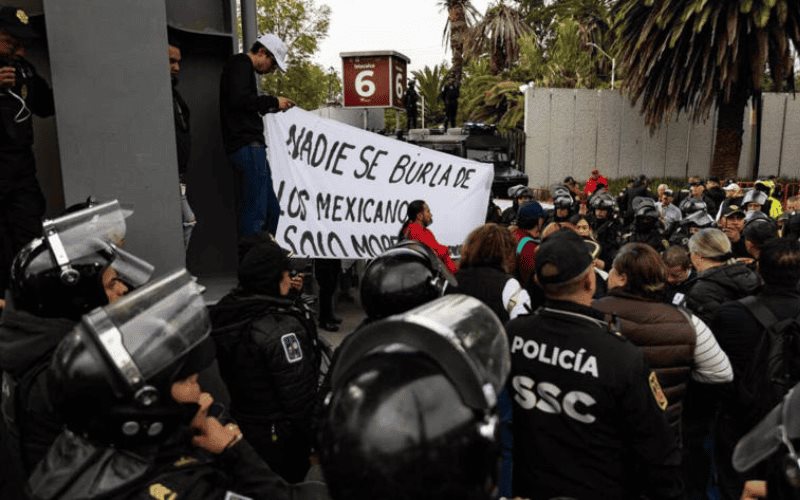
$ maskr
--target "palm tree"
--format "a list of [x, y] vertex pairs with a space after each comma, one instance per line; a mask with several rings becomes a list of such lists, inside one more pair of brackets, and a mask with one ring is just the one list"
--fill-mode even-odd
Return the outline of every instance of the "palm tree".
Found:
[[490, 60], [490, 67], [492, 74], [498, 74], [515, 63], [519, 55], [519, 38], [532, 32], [532, 28], [527, 25], [520, 10], [514, 6], [506, 4], [504, 0], [500, 0], [497, 4], [490, 6], [483, 17], [474, 27], [471, 31], [469, 39], [465, 45], [464, 50], [466, 57], [480, 57], [488, 53]]
[[440, 91], [444, 83], [448, 73], [448, 69], [446, 65], [436, 65], [432, 68], [426, 66], [421, 70], [415, 70], [412, 73], [416, 80], [419, 94], [424, 97], [424, 101], [426, 122], [431, 129], [435, 123], [443, 123], [444, 119], [444, 104], [439, 98]]
[[473, 24], [479, 15], [478, 11], [472, 4], [470, 0], [439, 0], [439, 4], [442, 10], [447, 10], [448, 18], [443, 31], [443, 41], [449, 41], [451, 53], [452, 76], [456, 79], [456, 83], [460, 85], [463, 73], [463, 58], [464, 42], [470, 26]]
[[623, 88], [634, 101], [641, 100], [641, 109], [651, 130], [678, 112], [686, 111], [696, 120], [708, 116], [714, 106], [718, 106], [717, 133], [711, 174], [721, 176], [736, 176], [742, 144], [744, 110], [749, 98], [760, 95], [765, 69], [769, 67], [775, 90], [782, 90], [788, 80], [794, 80], [790, 41], [796, 52], [800, 46], [800, 3], [796, 0], [619, 0], [614, 8], [621, 71], [626, 75]]

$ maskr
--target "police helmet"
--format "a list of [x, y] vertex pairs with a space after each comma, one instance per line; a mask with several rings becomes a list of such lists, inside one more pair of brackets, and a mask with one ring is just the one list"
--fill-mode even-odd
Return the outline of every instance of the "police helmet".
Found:
[[385, 499], [488, 498], [487, 485], [491, 485], [496, 467], [497, 397], [510, 370], [509, 346], [502, 325], [489, 308], [476, 299], [462, 295], [449, 295], [407, 312], [373, 324], [356, 332], [342, 347], [331, 377], [332, 390], [326, 399], [326, 417], [320, 436], [322, 465], [331, 495], [334, 500], [372, 498], [377, 490]]
[[767, 194], [763, 192], [756, 189], [752, 189], [746, 193], [743, 200], [742, 205], [746, 208], [749, 203], [755, 203], [762, 206], [766, 203], [768, 198]]
[[449, 286], [456, 286], [456, 280], [430, 248], [417, 241], [405, 240], [368, 263], [363, 277], [360, 290], [361, 302], [368, 318], [376, 319], [403, 312], [442, 296]]
[[102, 275], [110, 265], [116, 270], [121, 280], [133, 287], [140, 286], [148, 281], [153, 271], [153, 266], [116, 246], [125, 236], [124, 214], [116, 200], [86, 208], [43, 223], [43, 237], [35, 239], [18, 252], [12, 264], [10, 290], [14, 307], [41, 317], [63, 317], [77, 320], [83, 314], [108, 302], [102, 283]]
[[533, 191], [528, 187], [524, 185], [521, 184], [510, 187], [507, 192], [510, 199], [516, 199], [522, 197], [528, 197], [533, 198]]
[[70, 431], [99, 443], [126, 446], [163, 441], [177, 426], [188, 423], [196, 411], [196, 405], [180, 405], [171, 396], [171, 385], [210, 366], [215, 356], [214, 345], [209, 339], [210, 323], [205, 305], [191, 277], [184, 269], [136, 290], [109, 306], [92, 310], [57, 347], [47, 375], [49, 397]]
[[713, 227], [715, 223], [714, 219], [704, 210], [703, 210], [692, 213], [680, 221], [680, 225], [689, 227], [690, 226], [701, 228]]
[[659, 216], [658, 211], [652, 198], [639, 196], [633, 199], [632, 204], [635, 219], [649, 217], [657, 219]]
[[606, 192], [602, 192], [595, 195], [590, 199], [590, 207], [595, 210], [600, 209], [613, 210], [616, 205], [616, 201], [611, 195]]
[[569, 208], [573, 205], [573, 200], [571, 196], [559, 196], [553, 199], [553, 204], [556, 209], [562, 209]]
[[684, 217], [685, 217], [696, 212], [707, 211], [707, 205], [704, 201], [694, 198], [688, 197], [681, 201], [679, 207]]

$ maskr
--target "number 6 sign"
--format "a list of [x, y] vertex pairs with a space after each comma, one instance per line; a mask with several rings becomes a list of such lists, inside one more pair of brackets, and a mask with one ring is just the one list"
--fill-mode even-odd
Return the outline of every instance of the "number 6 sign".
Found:
[[406, 72], [410, 59], [402, 54], [392, 51], [375, 51], [371, 52], [361, 52], [341, 53], [343, 67], [344, 107], [375, 108], [384, 108], [388, 107], [403, 108], [403, 97], [405, 92], [407, 79]]

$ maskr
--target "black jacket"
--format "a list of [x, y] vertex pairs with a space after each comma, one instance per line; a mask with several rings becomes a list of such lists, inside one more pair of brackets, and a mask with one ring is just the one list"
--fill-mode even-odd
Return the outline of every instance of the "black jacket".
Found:
[[637, 498], [644, 492], [652, 498], [679, 498], [682, 492], [679, 468], [680, 456], [675, 438], [664, 413], [667, 403], [655, 377], [644, 360], [642, 351], [608, 326], [602, 313], [588, 307], [566, 302], [548, 302], [544, 308], [531, 315], [512, 320], [505, 326], [510, 340], [512, 364], [509, 387], [514, 404], [513, 424], [515, 441], [514, 452], [513, 490], [515, 496], [545, 499], [561, 496], [579, 498]]
[[[317, 336], [313, 320], [304, 317], [301, 311], [291, 306], [291, 301], [262, 295], [250, 295], [234, 291], [210, 308], [212, 335], [217, 346], [217, 356], [221, 375], [229, 390], [231, 398], [231, 414], [242, 428], [251, 444], [269, 464], [288, 479], [308, 464], [308, 454], [312, 441], [311, 421], [317, 394], [320, 360]], [[287, 453], [298, 453], [296, 466], [284, 471], [278, 462], [288, 462]], [[282, 442], [291, 443], [287, 448], [276, 449]]]
[[762, 284], [760, 277], [745, 265], [740, 263], [724, 265], [709, 269], [701, 273], [688, 284], [689, 288], [686, 305], [691, 311], [703, 320], [707, 325], [711, 324], [714, 314], [722, 303], [738, 299], [756, 293]]
[[503, 290], [512, 276], [499, 269], [487, 266], [460, 268], [456, 275], [458, 285], [447, 293], [458, 293], [468, 295], [478, 299], [492, 309], [504, 325], [509, 319], [509, 313], [502, 299]]
[[[734, 384], [741, 380], [753, 360], [753, 355], [762, 337], [764, 330], [749, 310], [736, 300], [720, 305], [709, 324], [720, 346], [728, 356], [734, 372]], [[766, 285], [756, 296], [775, 316], [779, 320], [796, 317], [800, 312], [800, 294], [794, 287], [782, 288]], [[728, 401], [726, 406], [731, 408], [731, 413], [741, 413], [734, 410], [736, 401]], [[751, 424], [756, 422], [747, 422]]]
[[[30, 489], [34, 500], [107, 500], [197, 499], [211, 499], [244, 498], [230, 495], [243, 495], [254, 500], [321, 500], [328, 497], [324, 485], [320, 483], [288, 484], [273, 472], [258, 456], [245, 439], [216, 457], [201, 450], [176, 442], [151, 451], [142, 450], [137, 452], [97, 446], [67, 431], [60, 435], [50, 451], [29, 480]], [[172, 439], [183, 437], [182, 442], [189, 442], [189, 434], [180, 434]]]
[[[33, 143], [33, 127], [30, 113], [45, 117], [53, 115], [55, 110], [52, 91], [44, 79], [36, 73], [35, 69], [26, 59], [18, 58], [11, 64], [16, 68], [17, 80], [15, 86], [7, 91], [0, 92], [0, 151], [28, 150]], [[25, 113], [20, 102], [11, 92], [23, 99], [29, 112]], [[0, 62], [0, 66], [6, 66], [6, 62]]]
[[253, 64], [248, 55], [243, 53], [232, 56], [226, 63], [223, 69], [220, 86], [220, 108], [223, 139], [226, 153], [230, 154], [251, 143], [265, 144], [262, 114], [278, 111], [278, 99], [273, 96], [258, 94]]
[[47, 395], [45, 374], [55, 348], [65, 335], [75, 326], [76, 322], [68, 319], [41, 318], [22, 311], [17, 311], [7, 304], [0, 322], [0, 369], [4, 373], [4, 384], [14, 388], [12, 397], [3, 395], [2, 409], [12, 443], [16, 442], [22, 445], [15, 450], [20, 456], [20, 462], [27, 476], [44, 455], [61, 430], [62, 420], [52, 411]]

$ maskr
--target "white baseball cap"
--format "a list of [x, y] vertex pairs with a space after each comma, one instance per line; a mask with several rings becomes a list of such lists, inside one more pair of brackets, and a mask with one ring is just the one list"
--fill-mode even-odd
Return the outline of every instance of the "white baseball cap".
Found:
[[288, 49], [287, 45], [277, 36], [270, 33], [261, 35], [257, 40], [263, 46], [273, 55], [280, 70], [285, 72], [288, 67], [286, 60]]
[[723, 190], [728, 191], [733, 191], [733, 190], [737, 191], [740, 189], [739, 185], [735, 183], [732, 183], [727, 186], [723, 188]]

